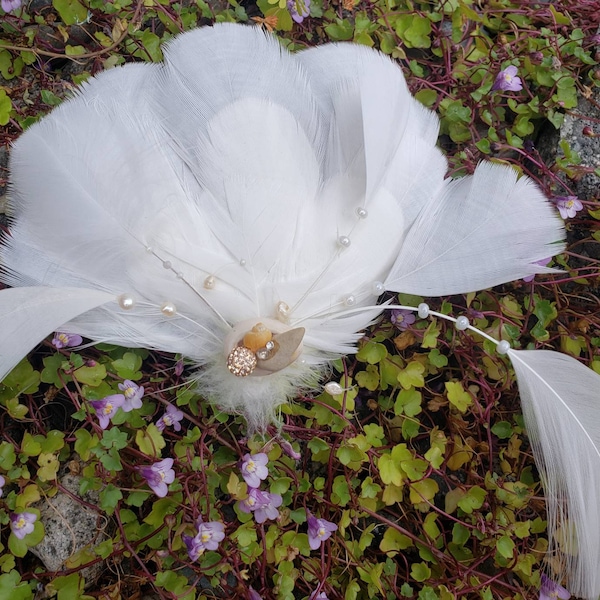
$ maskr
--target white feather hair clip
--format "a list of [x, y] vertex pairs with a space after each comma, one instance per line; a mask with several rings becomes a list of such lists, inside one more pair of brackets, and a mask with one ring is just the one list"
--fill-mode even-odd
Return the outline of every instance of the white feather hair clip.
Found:
[[[1, 249], [2, 281], [13, 288], [0, 292], [0, 379], [45, 336], [58, 329], [104, 342], [180, 353], [197, 362], [199, 389], [226, 411], [244, 413], [251, 429], [263, 430], [274, 417], [276, 407], [317, 379], [331, 359], [353, 352], [361, 331], [390, 306], [375, 303], [384, 290], [429, 296], [466, 293], [550, 270], [535, 263], [564, 249], [562, 220], [534, 184], [510, 168], [483, 162], [470, 177], [446, 180], [447, 162], [436, 146], [439, 119], [411, 97], [399, 67], [374, 50], [350, 44], [324, 46], [291, 55], [257, 28], [223, 24], [182, 34], [167, 44], [162, 65], [135, 64], [105, 72], [84, 85], [80, 92], [22, 135], [11, 152], [11, 194], [13, 226]], [[554, 352], [510, 350], [508, 342], [493, 340], [501, 353], [508, 353], [517, 374], [527, 427], [546, 491], [552, 553], [558, 528], [569, 527], [573, 534], [571, 553], [562, 546], [563, 573], [572, 592], [590, 600], [600, 596], [600, 377], [573, 359]], [[407, 308], [449, 319], [424, 305]], [[474, 329], [464, 317], [457, 318], [458, 329]]]

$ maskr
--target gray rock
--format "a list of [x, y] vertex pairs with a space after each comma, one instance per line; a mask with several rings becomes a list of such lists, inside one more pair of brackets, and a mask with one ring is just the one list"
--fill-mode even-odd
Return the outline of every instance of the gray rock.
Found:
[[[55, 496], [44, 500], [36, 504], [36, 508], [40, 509], [41, 519], [45, 529], [44, 540], [29, 550], [40, 559], [49, 571], [60, 571], [66, 568], [64, 563], [72, 555], [87, 546], [93, 547], [107, 539], [105, 531], [107, 525], [106, 518], [84, 503], [95, 504], [98, 499], [89, 497], [80, 500], [79, 489], [80, 477], [70, 474], [65, 474], [60, 479], [61, 485], [73, 495], [60, 491]], [[94, 583], [100, 575], [104, 567], [101, 561], [81, 571], [86, 580], [86, 586]]]

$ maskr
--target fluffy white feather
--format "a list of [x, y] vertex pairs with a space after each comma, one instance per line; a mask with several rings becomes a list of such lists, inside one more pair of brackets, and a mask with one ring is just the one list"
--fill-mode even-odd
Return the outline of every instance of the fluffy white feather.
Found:
[[517, 376], [527, 430], [544, 486], [547, 510], [550, 564], [560, 576], [566, 573], [569, 590], [573, 595], [591, 600], [596, 600], [600, 595], [600, 572], [598, 563], [600, 550], [600, 376], [570, 357], [554, 352], [538, 350], [532, 351], [512, 350], [508, 352]]

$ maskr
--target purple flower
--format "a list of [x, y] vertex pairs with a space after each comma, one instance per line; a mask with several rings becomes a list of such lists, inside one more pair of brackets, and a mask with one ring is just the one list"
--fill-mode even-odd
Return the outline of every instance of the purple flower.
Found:
[[5, 485], [6, 481], [4, 477], [0, 475], [0, 497], [2, 497], [3, 493], [3, 486]]
[[338, 529], [337, 525], [324, 519], [314, 517], [311, 513], [307, 511], [308, 523], [308, 531], [309, 545], [312, 550], [316, 550], [320, 547], [322, 542], [330, 537], [332, 533]]
[[101, 429], [106, 429], [110, 421], [117, 411], [122, 406], [125, 401], [123, 394], [114, 394], [106, 397], [100, 400], [92, 401], [90, 402], [91, 406], [95, 409]]
[[249, 600], [263, 600], [259, 593], [251, 587], [249, 589]]
[[[548, 257], [534, 262], [533, 264], [541, 266], [545, 266], [551, 261], [552, 257]], [[531, 282], [535, 278], [535, 274], [533, 274], [523, 278], [523, 281], [527, 282]]]
[[15, 536], [19, 539], [23, 539], [28, 534], [33, 532], [34, 528], [34, 524], [37, 519], [37, 515], [29, 512], [24, 512], [20, 513], [12, 513], [10, 516], [10, 527]]
[[21, 7], [22, 3], [22, 0], [0, 0], [0, 4], [3, 10], [8, 13], [9, 12], [13, 10], [16, 10]]
[[549, 579], [545, 574], [541, 574], [541, 584], [539, 596], [539, 600], [569, 600], [571, 594], [563, 587]]
[[242, 512], [249, 513], [253, 512], [256, 523], [262, 523], [268, 520], [274, 520], [278, 518], [279, 514], [278, 508], [282, 503], [282, 496], [261, 491], [256, 488], [250, 488], [248, 492], [248, 497], [239, 503], [239, 508]]
[[216, 550], [219, 544], [225, 536], [223, 523], [217, 522], [212, 522], [204, 523], [200, 517], [196, 524], [197, 534], [193, 537], [182, 534], [182, 538], [187, 547], [190, 560], [195, 561], [203, 554], [205, 550]]
[[523, 89], [521, 78], [517, 76], [517, 67], [511, 65], [499, 72], [491, 89], [492, 91], [496, 90], [509, 91], [519, 91]]
[[175, 431], [180, 431], [182, 428], [180, 422], [184, 417], [184, 413], [171, 404], [170, 403], [167, 407], [166, 412], [157, 420], [156, 425], [157, 429], [162, 432], [168, 426], [173, 426]]
[[263, 496], [263, 501], [254, 509], [254, 518], [257, 523], [263, 523], [267, 520], [276, 520], [279, 516], [278, 506], [279, 508], [282, 503], [282, 497], [277, 494], [272, 494], [268, 492], [262, 492]]
[[140, 474], [147, 482], [149, 486], [157, 496], [161, 498], [167, 495], [168, 489], [167, 485], [173, 482], [175, 478], [175, 473], [172, 467], [174, 462], [172, 458], [167, 458], [148, 466], [138, 466], [137, 469]]
[[67, 347], [77, 346], [82, 343], [82, 338], [80, 335], [64, 333], [65, 332], [56, 332], [52, 340], [52, 345], [59, 349]]
[[559, 211], [562, 218], [565, 219], [575, 217], [577, 212], [583, 209], [583, 205], [576, 196], [559, 197], [554, 198], [557, 207]]
[[310, 595], [308, 600], [329, 600], [325, 592], [323, 591], [322, 591], [318, 593], [315, 591]]
[[268, 475], [268, 470], [266, 466], [268, 462], [268, 456], [264, 453], [259, 453], [251, 455], [249, 454], [244, 455], [241, 467], [242, 475], [248, 486], [252, 488], [258, 488], [262, 480], [266, 479]]
[[126, 380], [122, 383], [118, 384], [119, 389], [123, 392], [124, 402], [121, 407], [124, 412], [129, 412], [134, 409], [138, 409], [142, 407], [142, 398], [144, 394], [144, 388], [129, 380]]
[[293, 20], [297, 23], [301, 23], [305, 18], [309, 16], [310, 12], [310, 8], [311, 0], [287, 0], [287, 7], [290, 13]]
[[181, 359], [176, 362], [174, 370], [175, 375], [179, 377], [180, 376], [182, 375], [184, 368], [184, 363], [182, 359]]
[[224, 528], [224, 524], [216, 521], [204, 523], [200, 517], [197, 522], [197, 528], [198, 532], [196, 536], [203, 545], [206, 550], [216, 550], [219, 544], [225, 537]]
[[290, 457], [295, 460], [299, 460], [303, 457], [299, 452], [295, 451], [295, 450], [290, 442], [281, 438], [278, 441], [284, 453]]
[[393, 311], [392, 309], [390, 318], [391, 322], [400, 330], [404, 330], [415, 322], [416, 318], [412, 311], [405, 309], [398, 309]]

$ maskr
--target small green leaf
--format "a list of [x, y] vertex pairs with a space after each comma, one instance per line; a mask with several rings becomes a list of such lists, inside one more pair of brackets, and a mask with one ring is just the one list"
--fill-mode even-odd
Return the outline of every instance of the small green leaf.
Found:
[[423, 562], [419, 563], [415, 563], [411, 565], [411, 577], [416, 581], [422, 582], [425, 581], [431, 577], [431, 570], [427, 564]]
[[503, 536], [497, 540], [496, 544], [496, 548], [500, 555], [510, 560], [513, 556], [515, 545], [513, 541], [509, 536]]
[[481, 508], [486, 497], [486, 491], [478, 486], [472, 486], [466, 493], [457, 503], [458, 505], [465, 513], [470, 514], [475, 510]]
[[465, 390], [461, 382], [446, 382], [445, 386], [449, 402], [461, 412], [464, 413], [468, 407], [472, 405], [473, 399], [469, 392]]
[[376, 342], [370, 341], [363, 345], [356, 355], [357, 360], [368, 363], [372, 365], [379, 363], [382, 360], [387, 357], [388, 353], [386, 348], [383, 344]]
[[0, 126], [6, 125], [9, 121], [12, 108], [12, 102], [10, 98], [7, 94], [5, 90], [0, 89]]
[[77, 0], [52, 0], [52, 4], [60, 16], [65, 25], [73, 25], [79, 23], [83, 23], [87, 17], [87, 9]]

